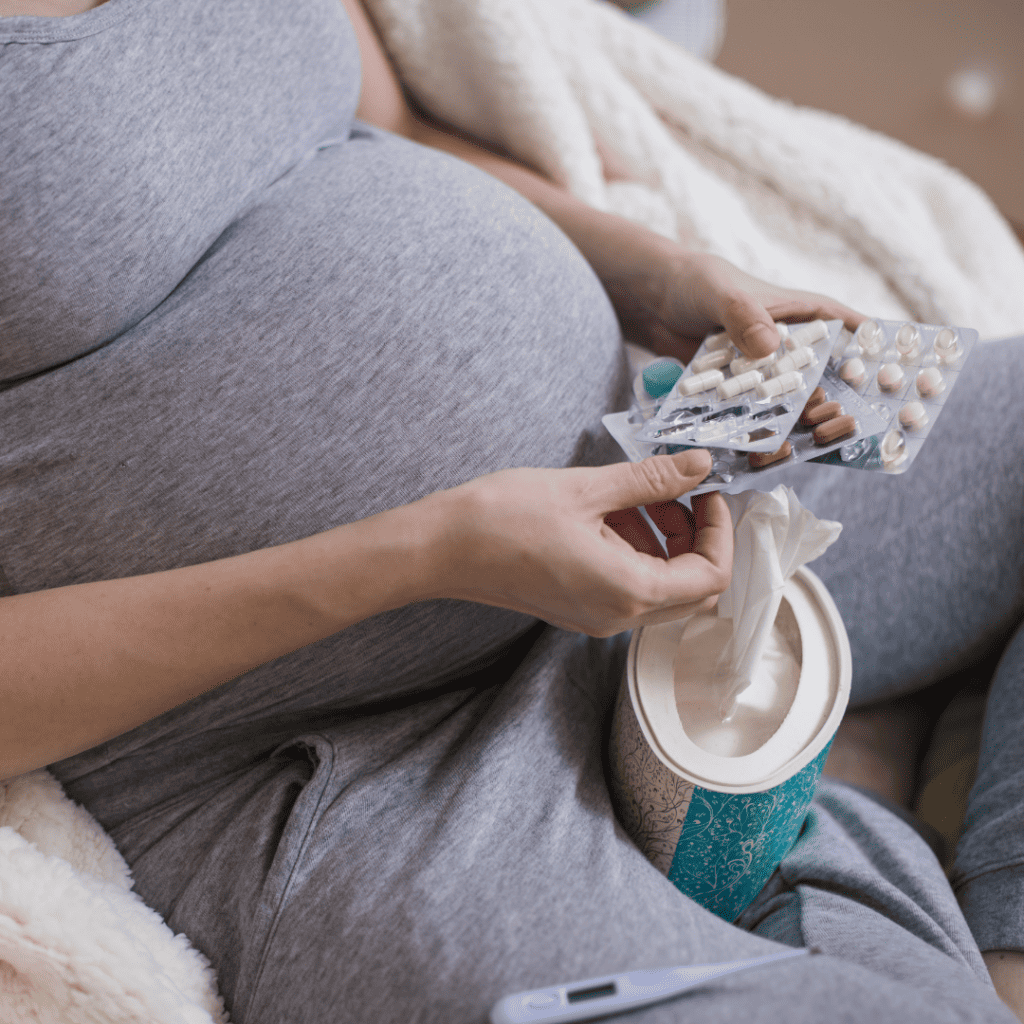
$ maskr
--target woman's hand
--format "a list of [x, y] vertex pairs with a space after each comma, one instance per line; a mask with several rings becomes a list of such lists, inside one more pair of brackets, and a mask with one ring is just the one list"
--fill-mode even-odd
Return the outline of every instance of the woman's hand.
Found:
[[[423, 510], [432, 509], [440, 537], [434, 573], [439, 588], [430, 596], [464, 599], [521, 611], [561, 627], [595, 636], [608, 636], [640, 625], [667, 621], [712, 608], [731, 578], [732, 526], [726, 504], [718, 493], [694, 498], [693, 513], [673, 500], [701, 482], [710, 470], [711, 459], [706, 451], [692, 451], [593, 468], [504, 470], [423, 499]], [[643, 504], [667, 539], [668, 559], [637, 509]]]
[[718, 256], [681, 250], [661, 256], [659, 288], [646, 287], [647, 299], [621, 292], [618, 298], [632, 329], [633, 339], [660, 355], [673, 356], [687, 363], [706, 334], [723, 326], [737, 346], [750, 357], [762, 357], [776, 350], [780, 342], [773, 322], [842, 319], [847, 328], [853, 331], [866, 317], [832, 299], [815, 293], [782, 288], [753, 277]]

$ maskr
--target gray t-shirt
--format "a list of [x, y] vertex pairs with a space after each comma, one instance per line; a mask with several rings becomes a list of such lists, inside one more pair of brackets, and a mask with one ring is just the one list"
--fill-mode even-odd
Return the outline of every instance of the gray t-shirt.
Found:
[[346, 137], [358, 98], [360, 76], [357, 44], [339, 0], [176, 2], [109, 0], [99, 8], [69, 18], [14, 17], [0, 22], [0, 383], [58, 365], [117, 339], [160, 307], [217, 240], [273, 183], [293, 170], [325, 141]]
[[[501, 468], [612, 461], [619, 455], [599, 419], [625, 402], [625, 362], [615, 313], [591, 268], [552, 221], [502, 183], [460, 160], [352, 120], [361, 81], [356, 40], [339, 0], [111, 0], [86, 14], [65, 19], [18, 18], [0, 21], [0, 96], [13, 98], [14, 117], [0, 125], [0, 377], [20, 378], [0, 387], [0, 566], [16, 593], [198, 564], [305, 537]], [[147, 774], [152, 785], [180, 791], [182, 757], [223, 756], [233, 742], [267, 744], [255, 721], [271, 727], [458, 676], [496, 655], [534, 623], [527, 615], [465, 602], [422, 603], [376, 617], [255, 671], [57, 768], [63, 782], [166, 741], [167, 769]], [[74, 792], [95, 807], [84, 781]]]

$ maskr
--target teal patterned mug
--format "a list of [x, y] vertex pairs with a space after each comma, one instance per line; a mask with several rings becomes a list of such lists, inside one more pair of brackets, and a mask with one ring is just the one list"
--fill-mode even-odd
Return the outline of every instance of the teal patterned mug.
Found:
[[612, 799], [620, 821], [650, 861], [682, 892], [726, 920], [733, 921], [757, 894], [799, 836], [830, 745], [848, 702], [852, 672], [850, 646], [839, 612], [821, 581], [804, 566], [787, 582], [774, 630], [795, 661], [792, 690], [782, 690], [761, 733], [752, 728], [755, 746], [739, 747], [727, 754], [694, 741], [687, 731], [685, 704], [679, 704], [678, 664], [697, 634], [685, 620], [634, 630], [612, 726], [609, 753]]

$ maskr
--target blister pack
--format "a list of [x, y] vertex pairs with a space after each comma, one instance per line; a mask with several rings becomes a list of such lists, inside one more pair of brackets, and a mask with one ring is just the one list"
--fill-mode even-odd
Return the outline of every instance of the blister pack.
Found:
[[660, 398], [636, 435], [639, 442], [725, 449], [732, 451], [768, 453], [776, 451], [790, 432], [823, 373], [843, 327], [842, 322], [817, 320], [790, 328], [779, 323], [780, 348], [769, 356], [754, 360], [740, 354], [724, 332], [707, 338], [665, 396]]
[[[728, 350], [720, 334], [707, 338], [688, 367], [670, 358], [655, 358], [635, 377], [633, 403], [629, 411], [603, 416], [603, 423], [631, 461], [692, 448], [710, 448], [713, 459], [712, 472], [691, 494], [720, 490], [737, 491], [763, 488], [765, 474], [804, 461], [899, 474], [906, 471], [923, 445], [978, 337], [977, 331], [896, 321], [868, 320], [852, 336], [838, 321], [794, 325], [777, 324], [784, 346], [763, 365], [777, 365], [785, 355], [812, 346], [822, 365], [819, 381], [793, 412], [774, 411], [771, 396], [757, 412], [772, 412], [774, 426], [789, 422], [789, 430], [751, 444], [747, 441], [729, 447], [710, 439], [690, 440], [689, 425], [680, 430], [665, 429], [694, 422], [698, 411], [707, 427], [718, 422], [712, 418], [715, 395], [680, 395], [687, 379], [708, 371], [698, 361], [702, 355]], [[807, 337], [822, 333], [814, 324], [828, 327], [826, 334], [805, 345]], [[734, 408], [736, 400], [725, 400], [725, 408]], [[791, 372], [783, 362], [782, 373]]]
[[[699, 494], [716, 490], [737, 491], [762, 488], [765, 484], [763, 478], [773, 470], [835, 452], [881, 430], [886, 421], [862, 399], [842, 383], [831, 368], [827, 368], [790, 433], [775, 452], [763, 453], [731, 449], [711, 449], [713, 460], [711, 474], [690, 494]], [[672, 453], [702, 446], [644, 442], [639, 440], [640, 428], [635, 406], [631, 412], [609, 414], [603, 417], [604, 424], [631, 461], [639, 461], [651, 455]]]
[[845, 444], [813, 461], [834, 465], [899, 474], [907, 470], [920, 451], [959, 376], [962, 366], [979, 338], [976, 330], [935, 326], [902, 321], [868, 320], [861, 324], [846, 346], [834, 354], [829, 366], [846, 385], [850, 393], [858, 396], [885, 421], [883, 426], [866, 437]]

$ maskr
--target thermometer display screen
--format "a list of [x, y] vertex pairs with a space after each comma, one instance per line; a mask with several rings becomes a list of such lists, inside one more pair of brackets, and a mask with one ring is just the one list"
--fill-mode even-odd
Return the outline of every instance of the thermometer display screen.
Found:
[[608, 996], [616, 994], [616, 987], [614, 983], [609, 983], [604, 985], [598, 986], [591, 988], [573, 991], [567, 993], [567, 1001], [572, 1004], [591, 999]]

